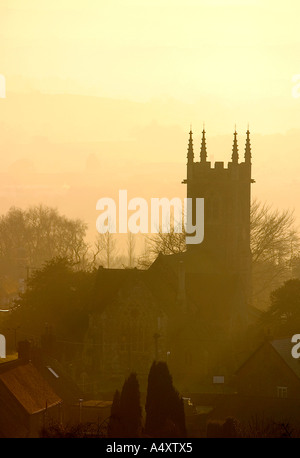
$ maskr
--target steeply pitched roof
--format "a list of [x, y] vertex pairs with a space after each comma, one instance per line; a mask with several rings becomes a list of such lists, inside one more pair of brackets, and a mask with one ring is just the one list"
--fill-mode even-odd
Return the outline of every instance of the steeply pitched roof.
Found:
[[278, 339], [262, 343], [246, 360], [239, 368], [236, 372], [237, 375], [243, 367], [266, 345], [270, 345], [273, 349], [280, 357], [293, 372], [300, 380], [300, 360], [293, 357], [291, 353], [292, 348], [295, 344], [292, 343], [290, 338], [285, 338], [283, 339]]
[[34, 414], [51, 407], [57, 405], [62, 402], [61, 398], [56, 394], [32, 363], [24, 363], [17, 361], [12, 363], [5, 363], [1, 366], [0, 373], [0, 381], [21, 406], [25, 409], [28, 414]]
[[65, 404], [72, 404], [78, 401], [79, 399], [84, 397], [82, 392], [76, 384], [65, 371], [60, 363], [55, 359], [45, 355], [39, 359], [41, 360], [34, 363], [40, 373], [44, 378], [57, 395], [62, 399]]
[[271, 341], [270, 343], [274, 349], [280, 356], [295, 374], [299, 379], [300, 377], [300, 360], [298, 359], [293, 358], [293, 357], [291, 353], [292, 348], [295, 344], [291, 342], [291, 338], [288, 338], [284, 339], [279, 339]]

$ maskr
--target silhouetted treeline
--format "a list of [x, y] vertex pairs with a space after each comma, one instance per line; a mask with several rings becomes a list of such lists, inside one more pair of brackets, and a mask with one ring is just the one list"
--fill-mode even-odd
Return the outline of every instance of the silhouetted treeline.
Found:
[[[126, 253], [120, 256], [116, 242], [115, 234], [98, 234], [94, 244], [90, 245], [86, 239], [86, 224], [81, 219], [70, 219], [61, 214], [54, 208], [41, 205], [29, 207], [25, 210], [13, 207], [4, 215], [0, 216], [0, 300], [5, 302], [19, 291], [19, 279], [28, 279], [36, 269], [42, 268], [44, 263], [58, 257], [66, 259], [79, 270], [92, 270], [100, 265], [107, 267], [126, 266], [133, 267], [138, 257], [140, 267], [148, 267], [160, 252], [166, 254], [177, 253], [186, 249], [185, 240], [185, 233], [176, 233], [171, 227], [171, 232], [166, 234], [161, 233], [148, 237], [144, 253], [136, 253], [134, 234], [129, 234]], [[275, 210], [269, 205], [253, 200], [251, 207], [251, 240], [253, 283], [253, 305], [265, 310], [269, 304], [270, 292], [280, 286], [282, 282], [290, 278], [300, 276], [300, 258], [299, 235], [295, 226], [295, 220], [292, 212], [288, 210]]]

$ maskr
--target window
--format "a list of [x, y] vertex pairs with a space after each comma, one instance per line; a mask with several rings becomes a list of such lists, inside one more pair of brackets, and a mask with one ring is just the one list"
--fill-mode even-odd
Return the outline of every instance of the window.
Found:
[[277, 397], [280, 398], [287, 398], [287, 387], [283, 386], [277, 386]]

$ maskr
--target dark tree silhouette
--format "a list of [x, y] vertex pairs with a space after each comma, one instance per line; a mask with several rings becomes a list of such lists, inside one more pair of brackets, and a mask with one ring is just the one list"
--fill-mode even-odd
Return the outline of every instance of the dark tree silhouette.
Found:
[[120, 437], [122, 434], [121, 421], [120, 402], [121, 398], [120, 393], [118, 390], [116, 390], [114, 396], [112, 405], [111, 410], [111, 415], [109, 420], [108, 429], [108, 436], [113, 438], [116, 437]]
[[209, 420], [207, 424], [207, 438], [234, 438], [238, 437], [239, 433], [240, 424], [235, 418], [231, 417], [227, 417], [225, 421]]
[[26, 291], [20, 295], [15, 301], [13, 310], [7, 319], [7, 326], [12, 329], [19, 323], [23, 336], [27, 336], [35, 335], [40, 336], [44, 329], [46, 323], [53, 328], [55, 335], [59, 338], [81, 341], [88, 326], [88, 314], [87, 307], [93, 290], [94, 278], [95, 273], [75, 270], [71, 264], [65, 259], [58, 258], [46, 263], [42, 269], [35, 271], [29, 279]]
[[140, 404], [140, 397], [139, 384], [135, 373], [131, 373], [127, 380], [124, 383], [121, 394], [120, 401], [120, 413], [122, 433], [122, 437], [140, 437], [141, 433], [142, 425], [142, 412]]
[[265, 325], [269, 325], [272, 329], [273, 333], [285, 335], [299, 331], [300, 321], [300, 279], [292, 279], [287, 281], [280, 287], [272, 292], [270, 296], [271, 306], [262, 316], [262, 320]]
[[153, 362], [148, 377], [148, 385], [146, 403], [146, 418], [145, 431], [149, 436], [156, 437], [185, 437], [186, 434], [184, 408], [183, 401], [178, 392], [175, 390], [169, 370], [165, 362]]
[[142, 412], [140, 402], [140, 397], [139, 384], [135, 373], [131, 373], [129, 377], [125, 381], [120, 395], [118, 390], [115, 392], [111, 409], [111, 414], [108, 427], [108, 433], [109, 437], [127, 437], [129, 438], [140, 437], [142, 429]]

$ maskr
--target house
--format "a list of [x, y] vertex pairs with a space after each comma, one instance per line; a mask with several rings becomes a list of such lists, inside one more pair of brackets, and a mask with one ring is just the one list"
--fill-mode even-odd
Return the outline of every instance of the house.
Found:
[[252, 423], [252, 427], [262, 427], [262, 423], [272, 425], [288, 423], [294, 428], [298, 430], [300, 425], [300, 362], [292, 357], [291, 350], [293, 345], [290, 338], [269, 340], [261, 344], [240, 367], [236, 372], [232, 382], [232, 386], [235, 392], [225, 395], [220, 395], [209, 401], [210, 405], [214, 407], [207, 418], [215, 420], [224, 420], [228, 417], [234, 417], [247, 426]]
[[0, 437], [5, 438], [12, 438], [39, 437], [40, 430], [52, 420], [59, 422], [61, 418], [62, 408], [62, 400], [55, 392], [28, 358], [28, 347], [21, 345], [21, 349], [18, 359], [0, 364]]
[[[64, 425], [74, 423], [74, 406], [78, 405], [79, 401], [84, 398], [83, 392], [78, 385], [67, 372], [62, 364], [46, 352], [46, 348], [32, 347], [31, 350], [31, 362], [46, 382], [62, 401], [60, 420]], [[78, 415], [76, 415], [75, 422], [78, 421]]]
[[290, 338], [265, 341], [244, 363], [237, 371], [235, 377], [235, 385], [239, 395], [248, 396], [300, 400], [300, 364], [299, 360], [293, 358], [291, 352], [293, 345]]

